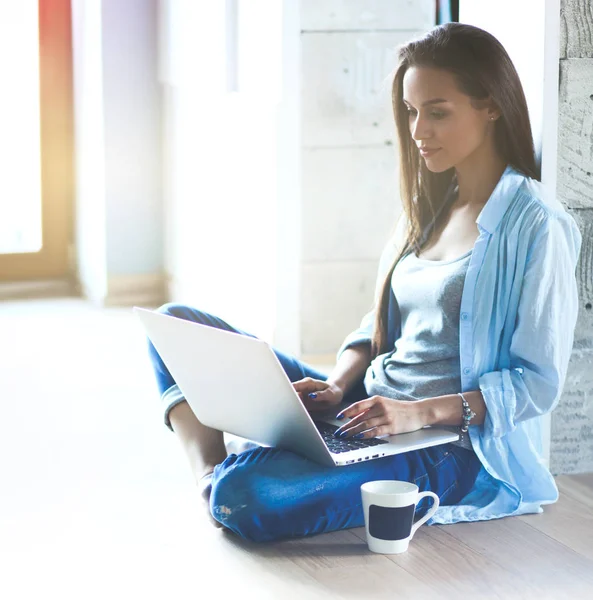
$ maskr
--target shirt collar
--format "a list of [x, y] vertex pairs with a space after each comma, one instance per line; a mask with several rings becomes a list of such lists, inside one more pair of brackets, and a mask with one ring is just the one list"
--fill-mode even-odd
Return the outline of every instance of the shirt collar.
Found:
[[505, 213], [514, 199], [517, 191], [526, 177], [508, 165], [505, 170], [487, 202], [478, 216], [476, 222], [480, 228], [486, 230], [489, 234], [493, 234]]

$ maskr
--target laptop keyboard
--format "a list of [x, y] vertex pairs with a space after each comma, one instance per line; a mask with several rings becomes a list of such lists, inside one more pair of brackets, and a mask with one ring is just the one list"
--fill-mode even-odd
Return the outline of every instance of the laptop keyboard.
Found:
[[350, 438], [345, 439], [337, 438], [333, 435], [336, 430], [336, 426], [323, 422], [314, 422], [328, 448], [333, 453], [341, 453], [368, 447], [370, 447], [388, 443], [387, 441], [377, 438], [373, 438], [357, 440]]

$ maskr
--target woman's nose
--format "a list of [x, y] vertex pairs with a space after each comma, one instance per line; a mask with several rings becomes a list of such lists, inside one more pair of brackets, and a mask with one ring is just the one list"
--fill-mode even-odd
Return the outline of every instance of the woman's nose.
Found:
[[415, 120], [411, 122], [410, 127], [412, 136], [415, 141], [419, 141], [425, 139], [429, 139], [432, 135], [430, 125], [426, 119], [418, 116]]

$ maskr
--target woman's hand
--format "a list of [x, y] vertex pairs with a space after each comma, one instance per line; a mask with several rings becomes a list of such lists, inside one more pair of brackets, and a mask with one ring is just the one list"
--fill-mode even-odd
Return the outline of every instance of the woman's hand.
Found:
[[293, 387], [299, 395], [306, 409], [310, 411], [323, 411], [339, 404], [343, 398], [343, 391], [335, 384], [308, 377], [293, 383]]
[[374, 396], [355, 403], [339, 413], [336, 418], [350, 418], [350, 421], [341, 426], [334, 434], [338, 437], [355, 437], [359, 439], [410, 432], [418, 430], [428, 424], [421, 400], [417, 402], [396, 400], [380, 396]]

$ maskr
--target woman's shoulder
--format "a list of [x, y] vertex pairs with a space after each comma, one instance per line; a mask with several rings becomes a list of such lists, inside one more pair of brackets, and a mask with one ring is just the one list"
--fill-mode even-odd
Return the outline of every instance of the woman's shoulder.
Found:
[[522, 180], [517, 190], [506, 219], [507, 223], [521, 224], [522, 228], [537, 230], [550, 225], [554, 222], [574, 223], [573, 217], [558, 198], [555, 192], [550, 186], [530, 177], [522, 176]]
[[542, 235], [546, 232], [555, 231], [571, 238], [579, 245], [580, 233], [577, 225], [573, 217], [548, 185], [534, 179], [524, 176], [506, 218], [506, 232], [514, 237], [518, 235], [521, 239], [533, 241], [538, 235]]
[[524, 176], [521, 184], [518, 189], [516, 200], [521, 201], [521, 208], [525, 215], [529, 219], [536, 219], [536, 224], [546, 221], [559, 219], [562, 220], [572, 220], [573, 218], [562, 203], [558, 198], [555, 192], [550, 186], [532, 178]]

